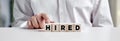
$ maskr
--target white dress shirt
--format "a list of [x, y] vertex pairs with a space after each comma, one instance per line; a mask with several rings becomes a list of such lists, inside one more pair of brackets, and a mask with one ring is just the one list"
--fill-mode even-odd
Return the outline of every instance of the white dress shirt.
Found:
[[14, 0], [15, 4], [14, 2], [14, 17], [15, 19], [14, 26], [19, 27], [24, 27], [23, 24], [27, 26], [26, 23], [28, 22], [26, 22], [29, 18], [30, 20], [30, 17], [36, 14], [45, 13], [48, 15], [51, 20], [55, 21], [55, 23], [78, 23], [82, 25], [80, 26], [95, 27], [111, 27], [113, 26], [113, 22], [112, 21], [109, 7], [108, 0]]

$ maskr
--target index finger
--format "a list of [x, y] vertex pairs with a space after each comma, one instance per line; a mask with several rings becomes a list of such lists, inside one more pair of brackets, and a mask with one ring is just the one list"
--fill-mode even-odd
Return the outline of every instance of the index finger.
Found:
[[42, 16], [43, 20], [44, 18], [46, 23], [50, 23], [50, 20], [47, 14], [43, 13], [41, 13], [41, 18]]

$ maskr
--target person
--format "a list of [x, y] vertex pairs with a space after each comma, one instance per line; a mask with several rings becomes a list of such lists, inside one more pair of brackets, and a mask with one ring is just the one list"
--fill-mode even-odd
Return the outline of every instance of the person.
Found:
[[82, 25], [80, 26], [87, 27], [113, 27], [113, 24], [110, 12], [109, 3], [108, 5], [108, 0], [14, 0], [14, 15], [15, 21], [13, 26], [16, 27], [21, 27], [21, 25], [26, 24], [27, 27], [32, 29], [36, 28], [34, 29], [40, 29], [44, 28], [45, 23], [46, 24], [53, 23], [77, 23]]

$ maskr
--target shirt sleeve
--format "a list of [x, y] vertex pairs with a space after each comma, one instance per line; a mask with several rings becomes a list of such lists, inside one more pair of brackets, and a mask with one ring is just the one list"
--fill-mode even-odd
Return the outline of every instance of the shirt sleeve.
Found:
[[110, 12], [109, 3], [108, 5], [108, 0], [98, 0], [95, 2], [94, 9], [92, 15], [92, 21], [93, 27], [113, 27], [113, 24]]
[[26, 27], [27, 25], [27, 23], [26, 23], [29, 18], [33, 15], [33, 12], [30, 4], [30, 0], [14, 0], [14, 15], [13, 13], [14, 17], [14, 20], [13, 27]]

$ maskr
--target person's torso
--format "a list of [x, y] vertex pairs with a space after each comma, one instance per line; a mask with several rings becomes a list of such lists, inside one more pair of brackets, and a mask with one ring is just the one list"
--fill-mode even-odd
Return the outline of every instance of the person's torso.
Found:
[[94, 5], [94, 1], [90, 0], [31, 0], [31, 4], [34, 14], [45, 13], [49, 16], [51, 20], [55, 21], [57, 23], [76, 23], [83, 24], [84, 26], [84, 24], [88, 26], [92, 26], [91, 21], [91, 14], [93, 10]]

